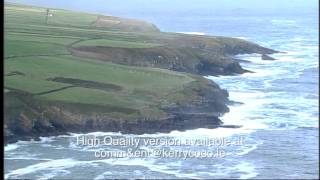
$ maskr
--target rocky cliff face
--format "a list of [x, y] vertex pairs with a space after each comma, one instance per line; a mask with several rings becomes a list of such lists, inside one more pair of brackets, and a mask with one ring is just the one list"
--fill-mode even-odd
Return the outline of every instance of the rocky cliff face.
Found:
[[84, 132], [101, 131], [118, 132], [139, 134], [161, 132], [168, 132], [172, 130], [183, 130], [203, 127], [212, 128], [219, 127], [222, 123], [219, 117], [230, 110], [226, 105], [228, 102], [228, 94], [226, 90], [220, 89], [218, 85], [208, 80], [200, 78], [199, 81], [194, 81], [189, 84], [182, 90], [169, 95], [163, 99], [168, 99], [176, 95], [176, 93], [183, 94], [192, 95], [193, 98], [180, 99], [170, 104], [164, 104], [160, 105], [164, 112], [166, 112], [166, 116], [160, 119], [159, 118], [145, 117], [141, 116], [135, 119], [131, 119], [111, 117], [105, 114], [107, 109], [106, 107], [94, 105], [76, 104], [57, 102], [50, 102], [37, 99], [32, 95], [23, 92], [13, 91], [5, 93], [5, 112], [4, 121], [5, 143], [11, 143], [20, 140], [27, 140], [32, 138], [36, 139], [40, 136], [57, 135], [69, 132]]
[[148, 48], [126, 48], [102, 46], [74, 46], [69, 49], [73, 55], [97, 59], [104, 61], [109, 61], [114, 63], [133, 66], [154, 67], [189, 73], [204, 75], [226, 75], [241, 74], [249, 71], [242, 68], [237, 60], [232, 57], [233, 55], [242, 54], [258, 53], [259, 54], [271, 54], [277, 52], [277, 51], [262, 47], [256, 44], [242, 40], [233, 38], [211, 37], [205, 37], [185, 35], [180, 35], [169, 38], [155, 39], [149, 41], [162, 44], [164, 45]]
[[[213, 82], [195, 75], [196, 81], [192, 82], [181, 91], [176, 93], [184, 94], [184, 98], [171, 102], [171, 104], [160, 104], [160, 108], [167, 114], [162, 118], [156, 118], [140, 116], [133, 119], [107, 116], [105, 112], [108, 108], [103, 106], [42, 101], [38, 100], [31, 95], [25, 92], [13, 91], [5, 93], [5, 116], [4, 120], [5, 142], [14, 142], [20, 139], [25, 139], [36, 138], [40, 136], [56, 135], [68, 132], [78, 132], [109, 131], [140, 134], [144, 133], [167, 132], [174, 130], [183, 130], [203, 127], [214, 128], [223, 125], [219, 117], [228, 111], [228, 93]], [[154, 67], [202, 75], [225, 75], [238, 74], [246, 72], [232, 56], [237, 54], [250, 53], [270, 54], [277, 52], [246, 41], [230, 38], [208, 38], [179, 35], [179, 38], [175, 37], [170, 39], [163, 38], [158, 42], [168, 45], [149, 48], [139, 48], [95, 47], [82, 46], [78, 47], [69, 46], [69, 50], [76, 56], [88, 57], [105, 61], [133, 66]], [[171, 99], [176, 94], [172, 94], [162, 98], [165, 100]], [[122, 111], [127, 114], [141, 112], [130, 112]]]
[[[12, 89], [4, 93], [4, 129], [5, 143], [10, 143], [19, 140], [26, 140], [43, 136], [57, 135], [72, 132], [112, 131], [117, 132], [141, 134], [145, 133], [166, 132], [173, 130], [182, 130], [198, 128], [213, 128], [223, 125], [219, 117], [228, 111], [228, 93], [213, 82], [203, 78], [198, 75], [228, 75], [239, 74], [247, 72], [232, 56], [237, 54], [256, 53], [265, 55], [277, 52], [247, 41], [233, 38], [189, 35], [161, 32], [152, 24], [141, 21], [105, 16], [99, 16], [90, 28], [105, 29], [109, 31], [79, 31], [82, 38], [66, 46], [72, 55], [93, 59], [131, 66], [152, 67], [167, 69], [175, 71], [191, 73], [186, 75], [194, 80], [183, 87], [160, 97], [150, 95], [152, 103], [144, 105], [152, 112], [146, 113], [142, 110], [129, 107], [117, 108], [113, 106], [67, 102], [42, 99], [38, 97], [42, 93], [34, 94], [27, 93], [22, 90]], [[90, 81], [86, 79], [75, 79], [71, 77], [60, 77], [60, 75], [46, 80], [64, 83], [67, 82], [73, 86], [80, 85], [85, 88], [89, 88], [93, 86], [97, 89], [106, 89], [121, 90], [121, 87]], [[108, 40], [107, 45], [77, 45], [77, 43], [87, 40]], [[53, 32], [57, 35], [64, 35], [62, 30], [55, 31], [52, 27], [47, 33]], [[25, 75], [20, 72], [14, 71], [6, 75]], [[152, 110], [160, 111], [161, 117], [153, 115]], [[70, 29], [65, 35], [70, 35], [73, 33]], [[135, 100], [129, 93], [126, 97]], [[125, 44], [127, 48], [118, 46]], [[50, 93], [58, 89], [44, 92]], [[141, 48], [136, 48], [138, 43]]]

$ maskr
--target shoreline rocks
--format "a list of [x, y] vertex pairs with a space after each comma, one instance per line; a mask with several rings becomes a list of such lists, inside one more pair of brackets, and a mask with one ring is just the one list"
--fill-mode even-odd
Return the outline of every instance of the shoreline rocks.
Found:
[[105, 116], [103, 111], [103, 107], [95, 107], [89, 105], [91, 109], [85, 112], [80, 109], [86, 109], [85, 105], [77, 104], [67, 104], [60, 102], [50, 103], [52, 102], [45, 102], [34, 99], [32, 95], [23, 92], [11, 91], [5, 94], [5, 98], [9, 104], [12, 98], [20, 102], [13, 105], [5, 104], [4, 133], [5, 133], [4, 140], [5, 144], [15, 142], [19, 140], [29, 140], [33, 139], [38, 140], [40, 136], [49, 136], [65, 134], [70, 132], [75, 133], [84, 133], [98, 131], [117, 132], [139, 134], [162, 132], [169, 132], [173, 130], [186, 130], [198, 128], [216, 128], [224, 123], [218, 117], [229, 111], [228, 105], [228, 92], [222, 89], [212, 81], [198, 77], [200, 81], [195, 81], [184, 89], [182, 93], [195, 93], [199, 97], [195, 100], [181, 104], [166, 105], [162, 107], [163, 111], [168, 115], [163, 118], [159, 119], [143, 117], [136, 119], [124, 119]]
[[268, 55], [264, 54], [262, 54], [261, 59], [264, 60], [269, 60], [273, 61], [274, 60], [278, 60]]
[[144, 37], [149, 39], [150, 43], [156, 43], [160, 44], [159, 46], [144, 48], [129, 48], [105, 46], [78, 46], [78, 42], [68, 46], [68, 50], [75, 56], [89, 58], [124, 65], [144, 67], [152, 67], [171, 70], [180, 72], [184, 72], [206, 76], [207, 75], [211, 75], [215, 76], [220, 75], [232, 75], [245, 73], [249, 71], [242, 68], [238, 60], [233, 58], [232, 56], [240, 54], [249, 54], [256, 53], [261, 55], [266, 58], [272, 58], [266, 54], [270, 54], [276, 53], [279, 51], [272, 50], [244, 40], [234, 38], [220, 37], [205, 36], [177, 35], [172, 37], [164, 33], [159, 33], [160, 39], [155, 34], [151, 37]]
[[[230, 125], [223, 125], [223, 122], [218, 118], [229, 111], [227, 105], [231, 103], [228, 99], [228, 92], [222, 89], [212, 81], [203, 78], [196, 75], [191, 75], [198, 78], [192, 87], [187, 87], [182, 91], [190, 91], [200, 97], [200, 101], [186, 103], [163, 107], [163, 109], [167, 114], [166, 118], [159, 119], [141, 118], [136, 120], [128, 119], [124, 120], [103, 116], [103, 112], [95, 112], [95, 110], [104, 108], [90, 106], [90, 112], [77, 111], [78, 104], [73, 104], [66, 106], [60, 103], [51, 104], [39, 103], [28, 94], [24, 92], [17, 92], [13, 90], [5, 94], [20, 99], [21, 103], [19, 109], [5, 105], [5, 117], [4, 121], [5, 127], [5, 143], [11, 143], [21, 140], [39, 139], [40, 136], [48, 136], [65, 134], [69, 132], [78, 133], [83, 133], [97, 131], [106, 131], [139, 134], [162, 132], [169, 132], [173, 130], [185, 130], [199, 128], [215, 128], [219, 127], [232, 128], [238, 128], [238, 126]], [[69, 48], [74, 55], [106, 60], [106, 57], [121, 59], [130, 61], [117, 62], [113, 62], [127, 65], [146, 66], [151, 66], [150, 59], [155, 53], [158, 57], [160, 52], [163, 62], [157, 66], [152, 66], [166, 69], [202, 75], [234, 75], [244, 73], [249, 71], [241, 68], [243, 67], [230, 56], [238, 53], [259, 52], [264, 51], [269, 54], [276, 51], [249, 44], [255, 48], [251, 49], [246, 46], [238, 47], [229, 47], [222, 51], [217, 52], [213, 49], [210, 51], [202, 49], [191, 50], [187, 48], [183, 50], [166, 48], [161, 47], [148, 49], [131, 49], [100, 47], [90, 48], [87, 47]], [[180, 61], [170, 68], [170, 61], [165, 61], [173, 57], [180, 56]], [[185, 61], [189, 62], [189, 64], [181, 63]]]

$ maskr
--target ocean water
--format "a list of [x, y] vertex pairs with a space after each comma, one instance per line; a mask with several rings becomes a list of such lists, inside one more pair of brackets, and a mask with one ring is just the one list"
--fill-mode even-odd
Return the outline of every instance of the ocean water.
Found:
[[[294, 179], [301, 178], [319, 178], [319, 145], [318, 141], [319, 125], [319, 97], [318, 80], [319, 76], [318, 49], [318, 19], [317, 14], [307, 13], [302, 16], [298, 14], [272, 15], [252, 15], [248, 14], [235, 16], [227, 14], [220, 16], [204, 12], [195, 11], [187, 14], [172, 13], [169, 22], [166, 16], [151, 17], [161, 30], [170, 31], [236, 37], [246, 39], [286, 53], [272, 54], [278, 61], [263, 61], [259, 55], [253, 54], [242, 54], [239, 58], [250, 61], [241, 64], [244, 68], [256, 72], [235, 76], [207, 77], [229, 91], [231, 100], [243, 103], [230, 106], [230, 112], [222, 117], [224, 124], [241, 125], [241, 128], [233, 129], [228, 128], [208, 129], [199, 129], [166, 133], [135, 135], [106, 132], [96, 132], [84, 135], [92, 137], [107, 137], [120, 138], [151, 139], [161, 138], [185, 142], [190, 139], [205, 140], [209, 138], [221, 138], [236, 139], [241, 136], [244, 140], [240, 146], [224, 146], [218, 147], [227, 153], [226, 157], [186, 158], [180, 157], [160, 158], [154, 154], [155, 150], [164, 149], [168, 151], [204, 151], [215, 152], [218, 146], [206, 146], [168, 145], [158, 144], [153, 146], [141, 144], [137, 147], [133, 145], [128, 146], [108, 145], [84, 146], [77, 144], [76, 140], [82, 134], [72, 134], [64, 136], [41, 138], [41, 141], [21, 141], [5, 146], [5, 178], [15, 178], [60, 179], [64, 178], [93, 179], [116, 178], [239, 178], [257, 178], [261, 179], [274, 178]], [[115, 157], [107, 158], [95, 157], [95, 151], [115, 151], [126, 152], [129, 148], [137, 150], [144, 150], [154, 153], [146, 157]], [[151, 15], [139, 15], [143, 19], [150, 19]]]

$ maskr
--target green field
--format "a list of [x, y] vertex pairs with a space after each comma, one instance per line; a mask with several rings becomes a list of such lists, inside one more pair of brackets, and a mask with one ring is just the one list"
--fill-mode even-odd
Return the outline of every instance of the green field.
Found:
[[[142, 33], [137, 33], [122, 31], [114, 31], [106, 28], [95, 28], [90, 25], [97, 19], [97, 15], [61, 10], [49, 9], [53, 16], [46, 21], [46, 9], [33, 7], [5, 4], [5, 43], [5, 55], [4, 64], [6, 93], [14, 91], [24, 92], [31, 95], [35, 99], [45, 102], [51, 102], [70, 103], [90, 105], [100, 105], [110, 109], [110, 113], [114, 115], [113, 109], [117, 110], [124, 114], [132, 113], [131, 116], [147, 116], [160, 117], [165, 114], [160, 108], [165, 104], [175, 102], [174, 98], [166, 98], [173, 97], [182, 98], [176, 93], [182, 90], [185, 85], [195, 80], [191, 75], [160, 69], [124, 66], [96, 60], [75, 57], [67, 50], [70, 45], [81, 46], [102, 46], [128, 48], [148, 48], [162, 45], [151, 41]], [[62, 82], [53, 81], [54, 77], [65, 81]], [[119, 87], [118, 90], [107, 87]]]
[[112, 47], [129, 48], [149, 48], [159, 46], [162, 44], [149, 43], [124, 41], [115, 40], [101, 39], [94, 39], [92, 40], [88, 40], [82, 41], [74, 45], [75, 46], [95, 46]]

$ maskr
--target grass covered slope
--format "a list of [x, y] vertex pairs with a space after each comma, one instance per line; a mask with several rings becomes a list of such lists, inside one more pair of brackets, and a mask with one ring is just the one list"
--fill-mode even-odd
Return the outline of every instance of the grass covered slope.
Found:
[[31, 24], [38, 25], [46, 24], [56, 26], [77, 27], [97, 29], [110, 30], [116, 31], [117, 30], [125, 31], [144, 32], [148, 32], [159, 31], [155, 25], [142, 21], [131, 19], [114, 17], [110, 16], [103, 16], [96, 14], [91, 14], [71, 11], [61, 10], [63, 9], [43, 8], [23, 5], [11, 4], [5, 4], [5, 15], [7, 15], [7, 22], [13, 23], [17, 23], [22, 24], [28, 22]]
[[[188, 76], [172, 72], [167, 72], [166, 70], [150, 69], [145, 69], [133, 67], [129, 67], [102, 62], [97, 62], [70, 56], [62, 56], [56, 57], [52, 56], [40, 57], [22, 57], [9, 59], [5, 64], [5, 73], [9, 74], [13, 72], [19, 72], [20, 74], [8, 76], [5, 77], [5, 87], [9, 89], [19, 89], [32, 94], [39, 94], [40, 98], [79, 103], [84, 103], [102, 105], [115, 105], [132, 107], [140, 109], [152, 102], [143, 94], [138, 92], [144, 92], [147, 94], [151, 94], [158, 99], [173, 91], [179, 91], [186, 84], [195, 80]], [[70, 88], [46, 94], [40, 94], [49, 91], [63, 87], [70, 87]]]
[[[5, 20], [6, 29], [11, 32], [22, 33], [35, 33], [38, 35], [60, 37], [58, 36], [70, 37], [79, 39], [68, 47], [69, 52], [75, 56], [82, 57], [126, 65], [148, 67], [154, 67], [183, 72], [205, 75], [229, 75], [249, 72], [241, 68], [238, 61], [231, 56], [238, 54], [253, 53], [263, 54], [262, 55], [275, 53], [275, 51], [244, 40], [233, 38], [179, 34], [180, 33], [170, 33], [160, 32], [157, 28], [153, 29], [154, 25], [136, 20], [130, 20], [122, 18], [75, 12], [62, 10], [50, 9], [48, 18], [46, 18], [46, 8], [37, 8], [25, 6], [9, 5], [5, 8], [6, 22]], [[103, 20], [102, 24], [99, 22]]]
[[[74, 132], [103, 131], [118, 131], [134, 133], [141, 133], [193, 128], [210, 126], [215, 127], [222, 123], [217, 117], [221, 114], [227, 112], [227, 92], [221, 89], [214, 83], [199, 76], [157, 68], [121, 65], [107, 61], [102, 61], [92, 58], [74, 56], [73, 47], [96, 46], [129, 49], [149, 49], [165, 46], [163, 41], [154, 41], [153, 37], [168, 37], [172, 35], [158, 32], [144, 33], [127, 31], [135, 28], [134, 20], [120, 29], [124, 31], [107, 26], [95, 27], [93, 20], [98, 16], [61, 10], [49, 10], [54, 15], [49, 17], [48, 23], [45, 21], [46, 9], [33, 7], [5, 4], [4, 74], [5, 98], [4, 104], [5, 114], [4, 122], [6, 142], [12, 142], [19, 139], [58, 134], [70, 131]], [[119, 58], [114, 57], [114, 62]]]
[[[146, 46], [142, 49], [139, 41], [136, 45], [124, 46], [120, 46], [115, 43], [112, 47], [109, 40], [104, 37], [80, 41], [69, 48], [73, 55], [81, 57], [85, 57], [97, 59], [104, 61], [127, 65], [147, 67], [155, 67], [177, 71], [203, 75], [230, 75], [248, 72], [241, 67], [238, 61], [231, 56], [241, 54], [259, 53], [263, 55], [277, 52], [243, 40], [232, 38], [204, 36], [196, 36], [173, 33], [159, 33], [143, 37], [143, 38], [147, 39], [143, 41]], [[153, 46], [149, 44], [158, 44]], [[130, 40], [126, 40], [131, 44]]]

